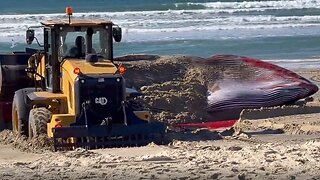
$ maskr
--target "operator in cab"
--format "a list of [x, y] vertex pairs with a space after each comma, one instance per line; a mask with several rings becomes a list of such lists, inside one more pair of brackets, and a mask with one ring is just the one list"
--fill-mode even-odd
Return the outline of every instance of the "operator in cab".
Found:
[[67, 54], [68, 57], [72, 57], [77, 58], [85, 57], [85, 50], [86, 52], [85, 45], [85, 38], [82, 36], [77, 36], [75, 40], [75, 46], [70, 49], [69, 50]]

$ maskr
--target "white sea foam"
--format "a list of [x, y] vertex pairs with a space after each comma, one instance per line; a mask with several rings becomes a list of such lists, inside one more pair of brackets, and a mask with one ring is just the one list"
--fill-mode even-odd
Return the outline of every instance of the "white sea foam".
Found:
[[320, 58], [318, 57], [319, 58], [314, 58], [292, 59], [275, 59], [263, 60], [265, 61], [279, 65], [286, 68], [293, 69], [298, 69], [302, 67], [305, 68], [320, 68]]
[[[244, 14], [237, 15], [219, 14], [219, 10], [232, 10], [244, 8], [248, 10], [251, 8], [273, 8], [277, 9], [285, 8], [320, 7], [320, 0], [307, 1], [299, 0], [297, 1], [269, 1], [229, 2], [195, 3], [204, 5], [212, 8], [199, 10], [179, 10], [157, 11], [139, 11], [117, 12], [100, 12], [74, 13], [74, 18], [96, 18], [110, 20], [119, 25], [124, 29], [124, 41], [148, 41], [161, 40], [160, 38], [175, 40], [180, 39], [214, 39], [245, 38], [275, 36], [317, 35], [320, 35], [320, 31], [318, 31], [320, 24], [320, 16], [316, 15], [294, 16], [277, 16], [270, 14], [262, 14], [258, 15]], [[15, 40], [20, 41], [19, 37], [24, 34], [28, 26], [40, 25], [40, 22], [47, 19], [60, 18], [65, 18], [65, 14], [25, 14], [21, 15], [2, 15], [0, 18], [0, 42], [4, 41], [11, 42], [13, 36]], [[43, 32], [39, 31], [38, 35]]]
[[[192, 3], [190, 2], [186, 4], [191, 5], [201, 5], [208, 8], [219, 10], [224, 10], [232, 12], [231, 10], [246, 11], [254, 11], [256, 10], [261, 11], [269, 9], [292, 9], [313, 8], [320, 8], [320, 0], [279, 0], [275, 1], [254, 1], [232, 2], [218, 2], [196, 3]], [[176, 3], [176, 8], [180, 5], [184, 5], [186, 3]]]

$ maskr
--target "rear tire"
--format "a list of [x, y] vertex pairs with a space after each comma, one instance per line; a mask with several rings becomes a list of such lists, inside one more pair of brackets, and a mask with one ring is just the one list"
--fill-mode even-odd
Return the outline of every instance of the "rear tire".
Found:
[[31, 110], [29, 116], [29, 138], [30, 138], [44, 134], [47, 134], [47, 123], [51, 120], [52, 112], [47, 109], [42, 107], [40, 108], [36, 108]]
[[21, 91], [17, 91], [14, 96], [13, 102], [12, 105], [12, 124], [13, 132], [20, 135], [27, 135], [28, 129], [28, 125], [27, 121], [28, 119], [28, 115], [27, 110], [28, 112], [28, 107], [24, 99], [25, 98], [23, 92]]

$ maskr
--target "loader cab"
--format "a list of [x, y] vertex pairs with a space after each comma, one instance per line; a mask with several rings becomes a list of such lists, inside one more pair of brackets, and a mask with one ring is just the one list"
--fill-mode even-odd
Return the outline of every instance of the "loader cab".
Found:
[[[75, 19], [71, 20], [65, 19], [67, 20], [50, 20], [40, 23], [43, 25], [44, 33], [44, 45], [43, 43], [44, 50], [45, 68], [43, 76], [45, 81], [46, 89], [55, 93], [60, 92], [60, 67], [66, 58], [72, 58], [81, 61], [97, 61], [100, 59], [107, 59], [113, 61], [113, 39], [117, 42], [121, 42], [121, 29], [110, 21], [98, 20]], [[31, 44], [34, 38], [34, 32], [32, 29], [28, 29], [26, 39], [28, 44]]]
[[[107, 59], [112, 60], [113, 58], [112, 48], [113, 50], [112, 41], [112, 36], [108, 37], [109, 32], [108, 30], [112, 28], [112, 24], [103, 24], [105, 25], [87, 26], [60, 26], [59, 31], [57, 43], [57, 47], [58, 61], [62, 61], [66, 58], [76, 58], [80, 60], [84, 60], [87, 54], [96, 54], [98, 57]], [[111, 40], [108, 39], [111, 38]]]

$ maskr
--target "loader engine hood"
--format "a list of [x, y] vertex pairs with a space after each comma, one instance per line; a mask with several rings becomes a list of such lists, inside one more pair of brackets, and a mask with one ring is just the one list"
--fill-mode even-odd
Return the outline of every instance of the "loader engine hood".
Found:
[[69, 70], [70, 76], [72, 76], [74, 80], [78, 75], [74, 74], [73, 71], [75, 68], [79, 68], [81, 72], [81, 74], [86, 75], [93, 75], [110, 74], [114, 74], [117, 70], [116, 66], [109, 60], [101, 60], [97, 62], [93, 63], [87, 62], [85, 60], [81, 59], [65, 59], [65, 61], [62, 65], [62, 69], [63, 68], [68, 72]]

